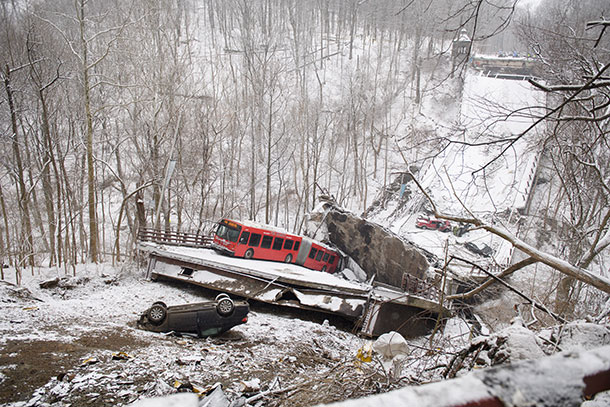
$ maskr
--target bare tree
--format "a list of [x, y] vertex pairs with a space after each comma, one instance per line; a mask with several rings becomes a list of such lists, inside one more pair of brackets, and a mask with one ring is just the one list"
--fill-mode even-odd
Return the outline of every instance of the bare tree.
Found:
[[[544, 82], [530, 79], [530, 83], [547, 94], [547, 105], [542, 113], [530, 117], [532, 124], [524, 132], [494, 141], [502, 146], [501, 152], [482, 168], [487, 169], [516, 143], [527, 138], [544, 146], [543, 154], [550, 164], [547, 170], [558, 187], [551, 190], [556, 198], [546, 210], [543, 217], [545, 224], [557, 225], [552, 230], [561, 242], [558, 253], [548, 253], [521, 238], [507, 229], [475, 215], [465, 207], [465, 215], [442, 213], [425, 191], [437, 216], [454, 221], [470, 223], [506, 240], [533, 260], [547, 265], [565, 275], [557, 293], [557, 307], [560, 312], [571, 313], [569, 302], [574, 302], [578, 295], [576, 280], [587, 286], [591, 286], [610, 294], [610, 279], [592, 271], [591, 267], [598, 256], [610, 246], [610, 186], [608, 182], [610, 152], [608, 110], [610, 98], [610, 82], [606, 79], [610, 65], [606, 60], [608, 41], [599, 32], [587, 37], [585, 32], [586, 18], [596, 12], [594, 7], [587, 9], [580, 3], [566, 8], [564, 3], [549, 1], [540, 10], [538, 18], [528, 17], [521, 23], [524, 37], [531, 41], [546, 72]], [[539, 140], [532, 130], [543, 123], [548, 129]], [[508, 117], [524, 114], [524, 111], [509, 111]], [[604, 24], [591, 23], [588, 27], [604, 27]], [[558, 20], [563, 22], [562, 28], [556, 25]]]

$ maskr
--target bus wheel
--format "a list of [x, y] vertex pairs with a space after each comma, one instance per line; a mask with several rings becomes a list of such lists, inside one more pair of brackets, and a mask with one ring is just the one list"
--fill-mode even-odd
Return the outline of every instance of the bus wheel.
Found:
[[292, 254], [288, 254], [285, 258], [284, 262], [287, 263], [292, 263]]
[[253, 248], [252, 250], [251, 248], [247, 250], [244, 255], [244, 258], [249, 259], [251, 259], [252, 258], [254, 253]]

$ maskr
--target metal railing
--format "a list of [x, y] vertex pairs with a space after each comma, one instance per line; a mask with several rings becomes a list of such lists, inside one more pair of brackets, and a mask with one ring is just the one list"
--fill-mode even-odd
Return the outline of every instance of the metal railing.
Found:
[[139, 229], [138, 236], [138, 242], [150, 242], [170, 245], [191, 247], [200, 248], [209, 248], [213, 239], [211, 236], [197, 233], [176, 231], [172, 230], [163, 230], [148, 228]]
[[401, 287], [404, 291], [411, 295], [427, 299], [436, 302], [440, 302], [440, 289], [437, 287], [419, 278], [414, 276], [407, 273], [403, 273]]

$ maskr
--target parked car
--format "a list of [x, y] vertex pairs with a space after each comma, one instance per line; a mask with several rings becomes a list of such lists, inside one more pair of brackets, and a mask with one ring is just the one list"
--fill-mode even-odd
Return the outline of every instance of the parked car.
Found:
[[173, 332], [195, 334], [199, 337], [218, 335], [236, 326], [247, 322], [249, 309], [248, 303], [244, 301], [234, 301], [226, 294], [219, 294], [214, 301], [180, 305], [168, 306], [162, 302], [156, 302], [146, 311], [142, 314], [138, 323], [141, 328], [157, 332]]
[[447, 232], [451, 231], [451, 225], [449, 221], [445, 220], [431, 219], [427, 217], [418, 217], [416, 221], [416, 227], [421, 229], [436, 230], [443, 232]]
[[479, 243], [478, 245], [472, 242], [465, 242], [464, 247], [473, 253], [480, 255], [484, 257], [490, 257], [493, 253], [493, 249], [486, 244], [484, 243]]

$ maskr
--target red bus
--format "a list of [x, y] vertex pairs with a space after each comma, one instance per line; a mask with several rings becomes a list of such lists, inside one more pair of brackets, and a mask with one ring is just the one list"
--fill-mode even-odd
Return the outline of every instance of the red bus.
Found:
[[336, 251], [319, 242], [309, 238], [289, 233], [281, 229], [266, 225], [262, 225], [251, 222], [239, 222], [228, 219], [222, 219], [218, 224], [214, 234], [212, 248], [229, 255], [249, 259], [259, 259], [286, 262], [300, 265], [310, 269], [331, 273], [336, 272], [339, 262], [339, 256]]

